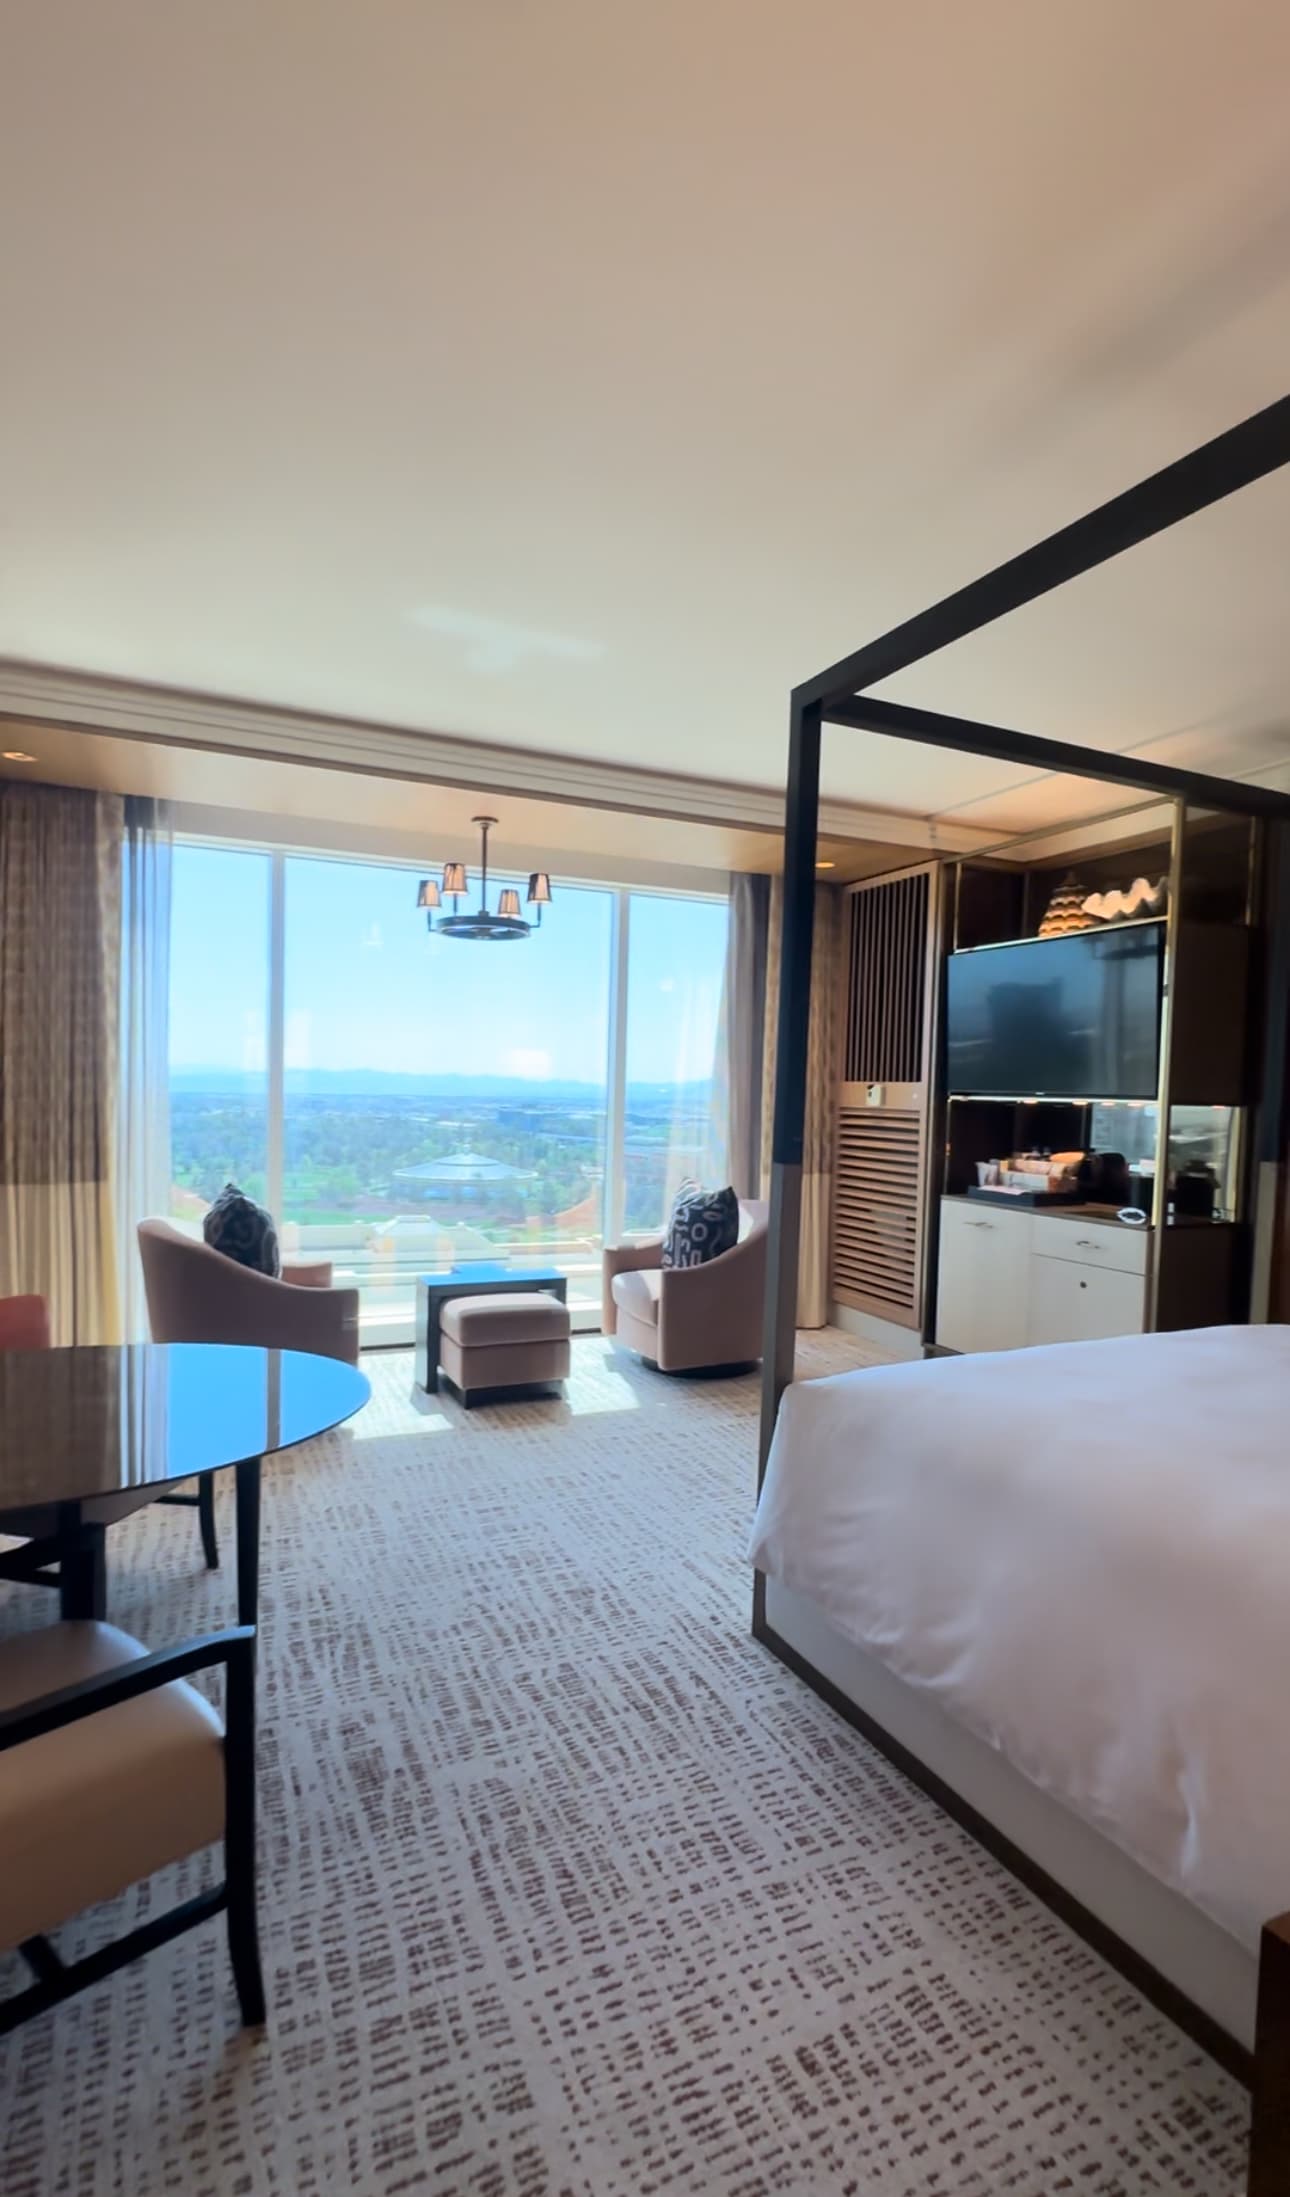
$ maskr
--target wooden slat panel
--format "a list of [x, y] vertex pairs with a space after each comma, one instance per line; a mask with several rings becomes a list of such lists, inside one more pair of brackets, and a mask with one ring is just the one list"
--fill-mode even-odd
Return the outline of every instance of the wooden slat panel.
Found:
[[878, 1208], [870, 1201], [862, 1205], [854, 1205], [840, 1209], [838, 1234], [857, 1238], [864, 1237], [876, 1242], [904, 1235], [912, 1237], [915, 1232], [912, 1226], [905, 1226], [909, 1216], [909, 1207], [886, 1206]]
[[843, 954], [842, 1051], [832, 1219], [832, 1275], [834, 1296], [842, 1302], [915, 1329], [921, 1321], [922, 1205], [926, 1175], [925, 1127], [929, 1113], [928, 970], [935, 948], [930, 931], [934, 871], [929, 867], [857, 887], [847, 895]]
[[[906, 1325], [918, 1324], [919, 1210], [923, 1129], [919, 1113], [910, 1109], [844, 1107], [839, 1111], [834, 1193], [832, 1277], [835, 1297]], [[902, 1041], [893, 1025], [880, 1034], [885, 1050], [876, 1056], [898, 1065]], [[892, 903], [886, 915], [888, 944], [898, 939], [897, 925], [908, 917]]]
[[865, 1083], [921, 1082], [925, 1074], [923, 1058], [925, 971], [929, 901], [929, 874], [922, 872], [861, 889], [850, 897], [846, 953], [847, 989], [843, 1076], [846, 1081]]
[[835, 1287], [850, 1287], [856, 1291], [882, 1295], [903, 1305], [907, 1311], [909, 1296], [907, 1262], [877, 1262], [868, 1253], [862, 1257], [858, 1253], [848, 1259], [841, 1261], [835, 1271]]
[[917, 1178], [904, 1177], [888, 1186], [870, 1179], [863, 1179], [840, 1191], [837, 1198], [838, 1213], [844, 1215], [852, 1211], [862, 1215], [872, 1206], [901, 1210], [907, 1209], [910, 1197], [917, 1191]]
[[924, 874], [918, 881], [915, 929], [916, 934], [913, 961], [913, 1010], [911, 1018], [911, 1060], [913, 1077], [925, 1082], [929, 1081], [929, 1068], [924, 1056], [926, 1025], [925, 1009], [928, 954], [927, 937], [930, 912], [930, 879]]

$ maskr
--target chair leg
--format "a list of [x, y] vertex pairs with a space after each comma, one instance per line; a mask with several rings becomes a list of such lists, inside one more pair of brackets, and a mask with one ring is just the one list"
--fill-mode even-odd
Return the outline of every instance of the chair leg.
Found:
[[230, 1661], [226, 1697], [225, 1777], [226, 1781], [225, 1863], [228, 1947], [243, 2022], [248, 2028], [262, 2025], [267, 2017], [259, 1948], [256, 1887], [255, 1651], [251, 1642], [250, 1652]]
[[60, 1614], [64, 1620], [105, 1620], [107, 1612], [105, 1530], [100, 1524], [81, 1527], [76, 1543], [61, 1555], [59, 1566]]
[[198, 1481], [198, 1517], [201, 1540], [206, 1568], [212, 1570], [219, 1567], [219, 1552], [214, 1499], [214, 1475], [209, 1473], [201, 1476]]
[[243, 2023], [247, 2027], [262, 2026], [268, 2019], [260, 1958], [253, 1861], [247, 1868], [235, 1867], [230, 1853], [227, 1916], [229, 1954]]

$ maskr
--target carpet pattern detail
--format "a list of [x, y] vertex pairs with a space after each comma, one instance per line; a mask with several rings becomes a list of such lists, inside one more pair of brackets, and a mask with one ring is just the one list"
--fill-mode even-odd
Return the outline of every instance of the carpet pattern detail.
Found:
[[[1242, 2093], [750, 1638], [746, 1543], [755, 1448], [756, 1380], [678, 1383], [631, 1366], [598, 1338], [578, 1339], [569, 1401], [502, 1404], [466, 1415], [448, 1399], [412, 1402], [410, 1353], [371, 1360], [378, 1392], [363, 1419], [266, 1469], [261, 1753], [263, 1925], [270, 2028], [241, 2033], [220, 1927], [211, 1925], [0, 2043], [0, 2184], [7, 2197], [413, 2197], [655, 2197], [655, 2193], [830, 2197], [1237, 2197], [1247, 2106]], [[192, 1513], [151, 1509], [113, 1531], [111, 1615], [157, 1645], [229, 1620], [233, 1585], [230, 1496], [220, 1495], [227, 1568], [202, 1574]], [[200, 1860], [67, 1937], [74, 1951], [204, 1877]], [[801, 1371], [835, 1371], [863, 1353], [828, 1332], [806, 1344]], [[40, 1598], [0, 1589], [0, 1625], [44, 1621]]]

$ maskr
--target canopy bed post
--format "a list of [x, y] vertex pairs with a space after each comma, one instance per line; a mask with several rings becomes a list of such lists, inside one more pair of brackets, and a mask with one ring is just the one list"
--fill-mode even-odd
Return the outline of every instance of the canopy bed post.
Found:
[[1283, 2197], [1290, 2186], [1290, 1914], [1284, 1914], [1266, 1923], [1261, 1936], [1256, 2034], [1253, 2065], [1249, 2173], [1246, 2197]]
[[768, 1455], [780, 1398], [794, 1377], [802, 1167], [804, 1139], [822, 716], [818, 704], [803, 704], [795, 695], [791, 713], [785, 835], [783, 909], [771, 1169], [767, 1292], [764, 1340], [758, 1484]]
[[1261, 973], [1261, 1015], [1262, 1058], [1259, 1067], [1259, 1100], [1255, 1113], [1251, 1157], [1252, 1185], [1251, 1208], [1255, 1215], [1254, 1302], [1260, 1316], [1273, 1321], [1290, 1319], [1290, 1243], [1287, 1239], [1285, 1187], [1282, 1178], [1290, 1116], [1287, 1083], [1290, 1072], [1290, 820], [1270, 820], [1263, 829], [1261, 896], [1265, 943]]
[[[1166, 922], [1156, 1103], [1161, 1153], [1167, 1152], [1170, 1126], [1173, 1045], [1171, 1039], [1178, 966], [1178, 935], [1182, 900], [1183, 850], [1186, 808], [1183, 800], [1176, 796], [1171, 803], [1169, 879], [1169, 918]], [[1155, 1328], [1160, 1318], [1164, 1235], [1169, 1205], [1168, 1164], [1156, 1165], [1150, 1219], [1157, 1247], [1147, 1266], [1147, 1315], [1150, 1328]]]

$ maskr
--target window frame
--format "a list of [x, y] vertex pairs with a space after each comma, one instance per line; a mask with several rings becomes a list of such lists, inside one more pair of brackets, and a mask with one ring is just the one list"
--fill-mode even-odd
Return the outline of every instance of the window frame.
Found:
[[[303, 845], [185, 829], [174, 834], [174, 845], [233, 852], [251, 852], [269, 857], [266, 951], [266, 1205], [280, 1216], [284, 1191], [286, 988], [286, 866], [288, 858], [301, 858], [402, 872], [413, 882], [425, 874], [426, 865], [403, 857]], [[624, 1239], [626, 1190], [625, 1155], [631, 904], [632, 898], [653, 898], [729, 906], [729, 894], [563, 875], [551, 871], [552, 888], [591, 889], [608, 893], [611, 899], [609, 997], [605, 1078], [606, 1102], [605, 1163], [601, 1216], [602, 1242], [608, 1246]], [[496, 862], [498, 876], [507, 872], [505, 861]], [[415, 919], [411, 893], [408, 914]]]

